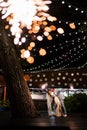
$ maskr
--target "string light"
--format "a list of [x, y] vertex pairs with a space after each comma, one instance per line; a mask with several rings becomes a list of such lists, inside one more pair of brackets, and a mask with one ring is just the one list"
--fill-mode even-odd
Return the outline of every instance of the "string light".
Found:
[[[38, 62], [37, 66], [29, 66], [31, 71], [34, 70], [41, 70], [58, 68], [60, 69], [70, 67], [75, 65], [81, 58], [87, 54], [86, 50], [87, 48], [86, 44], [87, 42], [87, 38], [86, 34], [87, 30], [86, 25], [87, 27], [87, 20], [86, 22], [87, 16], [86, 18], [87, 11], [86, 11], [75, 6], [70, 3], [61, 0], [61, 9], [65, 8], [63, 7], [67, 7], [67, 9], [71, 11], [72, 9], [72, 14], [74, 11], [75, 17], [79, 14], [81, 19], [76, 21], [67, 19], [63, 20], [62, 20], [60, 16], [59, 20], [56, 16], [52, 16], [48, 13], [49, 11], [49, 5], [53, 3], [52, 2], [51, 0], [17, 0], [7, 0], [9, 1], [0, 0], [0, 9], [2, 13], [2, 19], [6, 19], [6, 20], [9, 24], [5, 26], [5, 30], [10, 29], [11, 33], [14, 37], [14, 44], [17, 45], [21, 45], [27, 42], [28, 42], [28, 38], [30, 38], [29, 41], [30, 41], [26, 50], [31, 51], [34, 56], [34, 62], [36, 59], [38, 53], [39, 56], [39, 51], [41, 47], [40, 48], [37, 44], [41, 42], [43, 45], [47, 53], [44, 55], [46, 60], [42, 60], [43, 62]], [[77, 64], [80, 65], [77, 67], [81, 67], [86, 66], [86, 62], [81, 64]], [[60, 34], [59, 35], [58, 28], [62, 28], [62, 33]], [[27, 35], [23, 32], [26, 27], [27, 31]], [[21, 52], [21, 58], [24, 58], [24, 56]], [[45, 45], [44, 41], [49, 43], [48, 44]], [[29, 10], [32, 6], [33, 11]], [[33, 48], [31, 46], [32, 41], [35, 44], [32, 44]], [[20, 10], [23, 9], [21, 10], [23, 11], [18, 11], [20, 6]], [[47, 41], [43, 40], [47, 38]], [[28, 62], [27, 58], [29, 57], [25, 57]], [[12, 35], [7, 34], [10, 36]], [[28, 13], [31, 12], [33, 13]], [[71, 46], [72, 48], [69, 47]]]

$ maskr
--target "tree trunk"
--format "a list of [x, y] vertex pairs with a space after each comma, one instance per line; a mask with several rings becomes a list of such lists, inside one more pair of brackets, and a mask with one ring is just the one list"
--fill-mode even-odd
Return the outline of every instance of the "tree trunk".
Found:
[[13, 42], [12, 40], [11, 42], [11, 37], [8, 37], [8, 36], [4, 28], [4, 25], [0, 23], [0, 30], [1, 34], [0, 39], [0, 59], [2, 70], [3, 70], [6, 81], [8, 96], [10, 102], [10, 106], [12, 115], [12, 117], [19, 118], [23, 117], [24, 118], [28, 117], [33, 118], [31, 117], [36, 117], [38, 112], [37, 111], [37, 110], [31, 97], [31, 96], [27, 82], [24, 79], [24, 74], [16, 53], [15, 48]]

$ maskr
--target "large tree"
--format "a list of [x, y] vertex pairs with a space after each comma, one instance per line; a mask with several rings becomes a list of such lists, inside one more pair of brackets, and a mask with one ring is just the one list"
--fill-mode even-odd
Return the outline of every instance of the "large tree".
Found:
[[7, 33], [4, 28], [4, 25], [0, 23], [0, 30], [1, 34], [0, 39], [0, 61], [2, 69], [3, 70], [6, 81], [8, 96], [10, 102], [10, 106], [12, 114], [12, 117], [25, 117], [23, 118], [28, 117], [36, 117], [38, 113], [30, 94], [29, 88], [25, 80], [24, 79], [24, 74], [21, 66], [16, 53], [14, 44], [13, 44], [11, 39], [9, 38], [11, 37], [8, 37]]
[[[6, 81], [8, 96], [9, 97], [12, 114], [12, 116], [17, 117], [33, 117], [37, 116], [38, 113], [35, 106], [30, 94], [30, 92], [27, 84], [23, 77], [24, 77], [24, 75], [20, 64], [15, 51], [15, 45], [13, 44], [20, 45], [20, 43], [23, 43], [28, 42], [27, 39], [31, 37], [31, 43], [34, 39], [34, 37], [39, 41], [43, 39], [43, 37], [39, 37], [39, 40], [37, 37], [37, 33], [38, 35], [40, 31], [42, 36], [43, 34], [43, 32], [47, 30], [49, 30], [45, 28], [47, 23], [49, 22], [52, 22], [51, 26], [52, 24], [53, 26], [53, 21], [55, 21], [58, 19], [55, 17], [50, 15], [48, 11], [49, 9], [48, 5], [52, 3], [51, 0], [39, 0], [41, 1], [33, 0], [1, 0], [0, 3], [1, 21], [3, 22], [2, 26], [0, 23], [0, 30], [1, 34], [0, 39], [0, 59], [2, 67]], [[13, 40], [6, 34], [9, 34], [5, 31], [10, 31], [11, 37], [12, 35], [14, 40]], [[4, 29], [4, 19], [6, 23], [7, 24], [5, 24], [7, 28]], [[51, 32], [52, 31], [54, 31], [50, 28], [50, 24], [49, 26]], [[28, 59], [25, 57], [24, 57], [24, 58]]]

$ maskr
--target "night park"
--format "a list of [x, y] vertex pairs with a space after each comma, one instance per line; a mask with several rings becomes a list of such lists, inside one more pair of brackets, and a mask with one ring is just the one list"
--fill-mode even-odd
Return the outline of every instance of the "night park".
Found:
[[24, 0], [0, 0], [0, 128], [12, 128], [10, 129], [19, 128], [42, 128], [51, 127], [59, 129], [70, 130], [87, 130], [87, 0]]

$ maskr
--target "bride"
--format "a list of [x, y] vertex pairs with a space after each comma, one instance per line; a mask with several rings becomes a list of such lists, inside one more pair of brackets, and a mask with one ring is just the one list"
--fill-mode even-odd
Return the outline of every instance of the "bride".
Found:
[[54, 100], [54, 104], [52, 104], [56, 106], [55, 109], [55, 116], [59, 117], [63, 116], [62, 106], [60, 101], [58, 97], [59, 96], [56, 96], [53, 90], [53, 89], [49, 91], [50, 96], [52, 96]]

